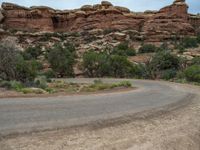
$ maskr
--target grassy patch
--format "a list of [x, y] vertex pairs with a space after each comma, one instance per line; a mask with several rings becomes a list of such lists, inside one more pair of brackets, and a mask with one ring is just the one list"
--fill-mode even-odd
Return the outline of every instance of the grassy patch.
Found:
[[[15, 81], [2, 81], [0, 82], [0, 86], [9, 90], [14, 90], [18, 92], [20, 92], [24, 94], [52, 94], [57, 93], [57, 94], [61, 93], [68, 94], [78, 93], [85, 92], [96, 92], [105, 90], [109, 90], [117, 88], [128, 88], [132, 86], [130, 82], [128, 81], [124, 81], [117, 83], [104, 83], [100, 80], [95, 80], [94, 83], [70, 83], [63, 81], [54, 81], [47, 83], [43, 84], [43, 80], [42, 78], [38, 78], [36, 81], [39, 83], [37, 84], [33, 84], [33, 87], [27, 87], [25, 86], [19, 82]], [[46, 85], [44, 86], [37, 86], [39, 85]]]
[[129, 81], [125, 81], [118, 83], [104, 83], [100, 81], [96, 81], [92, 84], [87, 86], [85, 86], [80, 90], [83, 92], [95, 92], [105, 90], [110, 90], [116, 88], [128, 88], [132, 86], [130, 82]]
[[21, 89], [21, 92], [25, 94], [44, 94], [47, 92], [45, 90], [38, 88], [25, 88]]

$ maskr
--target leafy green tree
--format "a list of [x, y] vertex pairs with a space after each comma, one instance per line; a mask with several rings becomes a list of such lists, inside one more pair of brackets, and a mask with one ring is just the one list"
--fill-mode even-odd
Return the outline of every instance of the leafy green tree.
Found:
[[42, 50], [40, 46], [35, 46], [37, 47], [29, 47], [23, 52], [22, 53], [23, 56], [25, 60], [29, 60], [34, 59], [36, 60], [39, 56], [43, 54]]
[[114, 77], [119, 77], [121, 78], [126, 77], [130, 77], [131, 75], [130, 73], [133, 66], [131, 62], [127, 60], [127, 58], [123, 56], [116, 55], [112, 55], [111, 57], [110, 64], [110, 75]]
[[110, 63], [109, 60], [109, 55], [106, 54], [108, 53], [99, 53], [92, 51], [88, 51], [90, 52], [86, 52], [83, 56], [83, 64], [84, 72], [85, 72], [87, 76], [92, 77], [99, 77], [108, 76], [109, 74]]
[[163, 51], [164, 52], [159, 52], [155, 54], [155, 55], [152, 59], [148, 65], [150, 73], [152, 77], [153, 78], [157, 78], [161, 76], [161, 71], [173, 69], [174, 70], [178, 70], [180, 66], [179, 63], [179, 58], [176, 56], [169, 53], [171, 52], [167, 52]]
[[57, 44], [53, 46], [54, 47], [50, 49], [48, 55], [48, 60], [51, 66], [51, 67], [55, 73], [57, 73], [58, 76], [63, 77], [69, 77], [74, 76], [74, 72], [73, 67], [75, 63], [76, 53], [74, 46], [70, 44], [63, 44], [65, 45], [59, 44]]
[[115, 55], [110, 55], [109, 53], [105, 52], [100, 52], [100, 53], [92, 51], [88, 51], [90, 52], [86, 52], [83, 56], [83, 68], [86, 75], [90, 77], [104, 77], [108, 76], [115, 77], [129, 77], [131, 76], [131, 72], [133, 68], [133, 64], [132, 63], [128, 61], [127, 57], [123, 56]]
[[188, 81], [195, 82], [199, 82], [200, 84], [200, 65], [193, 65], [189, 67], [185, 70], [184, 74], [185, 72], [185, 76]]
[[23, 60], [25, 59], [21, 56], [19, 56], [16, 64], [16, 70], [17, 68], [16, 75], [16, 80], [19, 81], [20, 81], [24, 83], [28, 83], [33, 81], [37, 75], [38, 71], [38, 63], [34, 60], [29, 61]]
[[8, 44], [1, 43], [0, 46], [0, 77], [1, 79], [9, 81], [14, 80], [23, 82], [27, 82], [32, 81], [35, 77], [37, 73], [37, 69], [36, 62], [34, 61], [25, 61], [23, 57], [20, 53], [16, 46], [11, 45], [7, 43]]
[[17, 70], [16, 66], [19, 54], [19, 53], [16, 47], [15, 46], [4, 43], [1, 43], [0, 46], [0, 78], [4, 80], [14, 80], [16, 77], [16, 68]]

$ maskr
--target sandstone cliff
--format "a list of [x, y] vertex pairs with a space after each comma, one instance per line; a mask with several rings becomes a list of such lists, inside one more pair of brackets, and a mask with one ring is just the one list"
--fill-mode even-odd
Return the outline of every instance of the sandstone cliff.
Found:
[[73, 10], [64, 10], [66, 11], [57, 10], [47, 7], [32, 7], [28, 8], [20, 6], [15, 4], [9, 3], [2, 3], [3, 14], [5, 18], [1, 17], [1, 12], [0, 15], [0, 21], [4, 21], [2, 22], [4, 29], [9, 30], [11, 29], [20, 30], [31, 32], [40, 31], [63, 32], [74, 32], [89, 31], [97, 29], [104, 30], [120, 30], [118, 31], [130, 30], [135, 31], [140, 40], [156, 42], [172, 39], [171, 38], [176, 35], [177, 36], [194, 35], [200, 25], [200, 17], [188, 14], [188, 6], [185, 2], [185, 0], [175, 0], [173, 4], [162, 9], [156, 12], [152, 12], [150, 11], [142, 13], [132, 13], [129, 9], [122, 7], [117, 6], [113, 6], [110, 2], [104, 1], [100, 4], [94, 5], [87, 5], [83, 6], [79, 9]]

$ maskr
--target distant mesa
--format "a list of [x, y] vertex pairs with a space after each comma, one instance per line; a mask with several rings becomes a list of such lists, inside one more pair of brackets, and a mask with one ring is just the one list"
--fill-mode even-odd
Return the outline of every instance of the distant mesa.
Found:
[[175, 0], [172, 5], [167, 6], [157, 11], [146, 11], [143, 13], [139, 13], [131, 12], [128, 8], [117, 6], [115, 6], [111, 3], [107, 1], [102, 1], [101, 4], [91, 5], [87, 5], [83, 6], [79, 9], [62, 11], [63, 10], [55, 10], [55, 9], [43, 6], [34, 6], [29, 8], [10, 3], [2, 3], [2, 9], [0, 15], [1, 26], [6, 30], [12, 29], [26, 31], [30, 32], [37, 31], [65, 32], [73, 32], [88, 31], [96, 29], [106, 30], [104, 29], [121, 30], [132, 30], [136, 31], [147, 40], [158, 41], [163, 40], [170, 39], [172, 34], [185, 35], [193, 35], [198, 31], [200, 24], [200, 17], [196, 15], [192, 15], [188, 13], [188, 6], [184, 0]]

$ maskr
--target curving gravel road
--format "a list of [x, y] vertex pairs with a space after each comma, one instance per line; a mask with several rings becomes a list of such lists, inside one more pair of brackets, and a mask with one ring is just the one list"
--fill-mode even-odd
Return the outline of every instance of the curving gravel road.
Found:
[[[171, 83], [154, 81], [130, 80], [134, 87], [139, 87], [135, 90], [129, 91], [124, 91], [116, 93], [107, 93], [101, 94], [83, 95], [63, 96], [44, 98], [6, 98], [0, 99], [0, 134], [4, 135], [11, 134], [17, 132], [29, 132], [37, 130], [42, 130], [66, 127], [71, 126], [85, 124], [95, 121], [103, 120], [108, 119], [119, 117], [126, 115], [154, 109], [171, 104], [173, 104], [191, 98], [191, 91], [185, 90], [179, 85]], [[95, 79], [66, 79], [67, 81], [72, 82], [91, 82]], [[106, 82], [116, 82], [120, 81], [120, 79], [102, 79]]]

